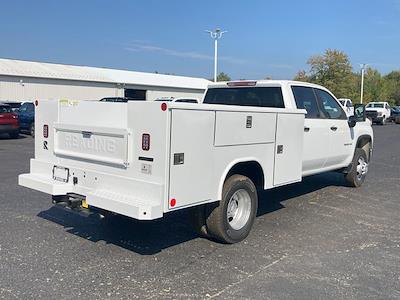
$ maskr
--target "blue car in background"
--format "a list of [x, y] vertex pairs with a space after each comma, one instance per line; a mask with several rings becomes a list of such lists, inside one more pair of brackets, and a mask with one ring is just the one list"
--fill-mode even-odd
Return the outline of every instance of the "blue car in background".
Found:
[[35, 129], [34, 127], [35, 111], [34, 103], [30, 102], [25, 102], [20, 106], [18, 114], [20, 123], [20, 130], [23, 131], [28, 131], [32, 137], [34, 137]]

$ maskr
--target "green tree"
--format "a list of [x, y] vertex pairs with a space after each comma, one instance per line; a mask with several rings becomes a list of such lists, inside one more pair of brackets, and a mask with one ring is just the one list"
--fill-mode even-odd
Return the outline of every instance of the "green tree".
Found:
[[357, 86], [357, 76], [353, 73], [350, 61], [347, 55], [343, 51], [337, 50], [327, 49], [323, 55], [316, 55], [309, 58], [307, 63], [310, 67], [309, 73], [303, 70], [298, 72], [295, 78], [297, 80], [310, 82], [322, 85], [329, 89], [339, 98], [349, 98], [354, 97], [357, 93], [356, 84]]
[[309, 82], [310, 80], [310, 79], [305, 70], [301, 70], [295, 75], [294, 80], [296, 81]]
[[224, 72], [220, 72], [217, 76], [217, 80], [218, 82], [221, 81], [230, 81], [231, 79], [231, 77], [225, 73]]
[[388, 74], [384, 76], [383, 77], [383, 81], [382, 94], [381, 99], [390, 102], [393, 106], [393, 104], [400, 105], [400, 71], [393, 71]]
[[383, 82], [382, 77], [379, 71], [370, 67], [366, 70], [365, 74], [364, 83], [364, 99], [365, 103], [373, 101], [384, 101], [383, 90]]

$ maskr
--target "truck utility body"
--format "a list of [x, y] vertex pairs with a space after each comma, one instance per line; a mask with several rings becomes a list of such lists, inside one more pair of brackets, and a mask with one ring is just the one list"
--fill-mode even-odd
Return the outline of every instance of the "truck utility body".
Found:
[[[364, 136], [361, 146], [365, 153], [364, 177], [372, 148], [372, 132], [368, 120], [350, 128], [346, 115], [335, 99], [338, 108], [329, 106], [324, 113], [339, 114], [342, 119], [319, 119], [327, 124], [321, 125], [314, 119], [304, 118], [314, 113], [313, 100], [302, 97], [315, 88], [327, 93], [322, 87], [287, 81], [266, 81], [258, 82], [242, 81], [210, 85], [203, 104], [152, 102], [139, 102], [117, 103], [78, 101], [39, 101], [36, 110], [35, 158], [31, 160], [30, 173], [19, 175], [19, 184], [60, 198], [78, 194], [84, 208], [95, 208], [142, 220], [150, 220], [162, 217], [164, 213], [188, 207], [197, 207], [196, 216], [202, 232], [226, 242], [237, 242], [246, 236], [254, 218], [256, 188], [267, 189], [300, 181], [304, 176], [335, 169], [345, 169], [350, 172], [357, 143]], [[222, 220], [213, 221], [215, 214], [208, 203], [217, 202], [225, 214]], [[228, 232], [222, 233], [217, 230], [224, 225]], [[232, 190], [231, 199], [224, 200]], [[212, 220], [207, 226], [206, 219]], [[205, 206], [209, 215], [205, 216]]]

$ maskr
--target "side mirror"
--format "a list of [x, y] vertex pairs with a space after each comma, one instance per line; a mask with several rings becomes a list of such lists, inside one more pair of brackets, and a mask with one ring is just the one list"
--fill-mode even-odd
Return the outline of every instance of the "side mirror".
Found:
[[[355, 104], [354, 107], [354, 114], [355, 122], [362, 122], [366, 120], [366, 116], [365, 105], [361, 104]], [[350, 122], [350, 117], [349, 120]]]
[[353, 115], [352, 115], [348, 117], [348, 124], [350, 128], [352, 128], [356, 125], [357, 121], [355, 116]]

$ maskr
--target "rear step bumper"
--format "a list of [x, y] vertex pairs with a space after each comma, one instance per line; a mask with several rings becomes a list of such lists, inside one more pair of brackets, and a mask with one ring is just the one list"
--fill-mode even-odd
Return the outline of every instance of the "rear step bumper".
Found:
[[[126, 194], [119, 193], [108, 190], [101, 189], [97, 190], [91, 190], [85, 194], [87, 205], [105, 210], [140, 220], [150, 220], [160, 218], [163, 216], [163, 208], [160, 202], [151, 201], [147, 199], [138, 199]], [[20, 185], [52, 195], [65, 195], [75, 193], [75, 186], [71, 183], [67, 183], [59, 182], [39, 174], [32, 173], [19, 175], [19, 185]]]
[[47, 177], [43, 176], [39, 174], [29, 173], [31, 174], [23, 174], [19, 175], [18, 180], [18, 184], [23, 186], [49, 194], [54, 195], [64, 195], [68, 193], [73, 192], [73, 187], [72, 183], [70, 184], [56, 181]]

